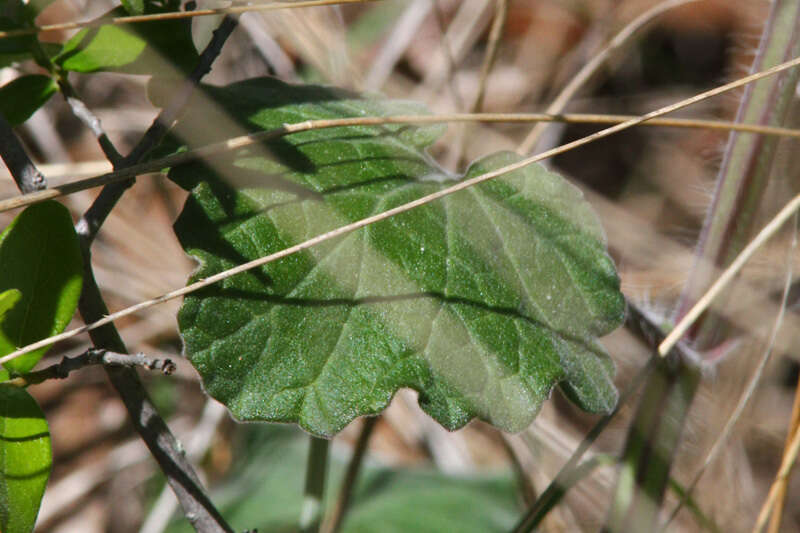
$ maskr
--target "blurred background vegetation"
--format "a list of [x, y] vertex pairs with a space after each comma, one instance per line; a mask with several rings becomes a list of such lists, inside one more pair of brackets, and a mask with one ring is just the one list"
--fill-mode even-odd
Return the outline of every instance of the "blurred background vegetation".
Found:
[[[205, 82], [220, 84], [261, 75], [275, 75], [287, 81], [323, 83], [423, 102], [435, 113], [472, 110], [477, 97], [497, 2], [490, 0], [386, 0], [374, 3], [245, 14]], [[503, 435], [481, 422], [450, 434], [420, 412], [412, 393], [402, 391], [378, 421], [352, 511], [344, 527], [348, 531], [422, 531], [507, 531], [515, 524], [528, 499], [544, 489], [594, 421], [555, 393], [533, 425], [520, 435]], [[546, 162], [582, 188], [604, 223], [627, 297], [668, 318], [691, 264], [691, 255], [713, 188], [713, 181], [727, 134], [715, 131], [637, 127]], [[179, 302], [169, 302], [117, 324], [130, 350], [175, 359], [180, 370], [171, 377], [144, 375], [151, 394], [205, 477], [226, 517], [236, 529], [291, 530], [299, 517], [307, 440], [291, 426], [236, 425], [222, 408], [206, 400], [195, 372], [182, 358], [175, 317]], [[88, 368], [62, 382], [49, 382], [31, 389], [45, 411], [53, 434], [54, 467], [36, 531], [71, 532], [163, 531], [174, 508], [148, 453], [127, 423], [125, 411], [99, 368]], [[704, 0], [668, 11], [627, 42], [567, 106], [569, 112], [640, 114], [720, 84], [747, 72], [768, 7], [767, 0]], [[487, 78], [483, 110], [494, 112], [542, 111], [569, 80], [623, 26], [655, 4], [655, 0], [510, 0], [495, 62]], [[696, 505], [723, 531], [749, 530], [779, 465], [798, 375], [800, 291], [794, 290], [770, 367], [734, 435], [695, 491]], [[183, 285], [193, 268], [170, 230], [186, 194], [160, 176], [138, 180], [105, 225], [94, 248], [95, 273], [111, 310], [119, 309]], [[789, 233], [763, 250], [744, 274], [753, 300], [737, 302], [731, 316], [748, 348], [707, 375], [693, 407], [673, 474], [678, 483], [688, 483], [726, 421], [765, 346], [764, 337], [776, 317]], [[96, 141], [58, 96], [17, 130], [53, 185], [108, 170]], [[69, 78], [122, 152], [130, 149], [158, 112], [146, 99], [147, 77], [104, 73]], [[431, 153], [445, 167], [462, 170], [469, 161], [499, 149], [517, 150], [531, 125], [451, 125]], [[594, 531], [604, 523], [615, 471], [606, 466], [578, 484], [546, 519], [543, 531]], [[623, 328], [603, 341], [617, 364], [621, 389], [647, 360], [651, 349]], [[39, 17], [38, 24], [93, 18], [115, 6], [104, 0], [58, 0]], [[329, 493], [334, 493], [363, 421], [359, 419], [335, 439]], [[739, 94], [728, 94], [686, 109], [680, 116], [733, 120]], [[600, 126], [552, 124], [543, 132], [537, 151], [586, 135]], [[592, 453], [618, 453], [623, 443], [631, 407], [626, 407], [599, 440]], [[800, 531], [800, 479], [791, 483], [782, 531]], [[799, 176], [776, 176], [766, 201], [778, 206]], [[52, 349], [43, 365], [86, 349], [89, 341], [81, 338]], [[670, 528], [678, 532], [703, 530], [695, 515], [684, 509]], [[96, 190], [63, 199], [76, 217], [88, 207]], [[28, 63], [0, 68], [0, 85], [37, 67]], [[201, 41], [215, 21], [195, 18], [196, 37]], [[16, 195], [12, 179], [0, 179], [0, 198]], [[783, 141], [781, 158], [791, 156], [791, 141]], [[3, 226], [17, 213], [0, 214]], [[47, 36], [62, 42], [70, 33]], [[185, 520], [169, 527], [186, 531]], [[671, 493], [666, 510], [677, 500]]]

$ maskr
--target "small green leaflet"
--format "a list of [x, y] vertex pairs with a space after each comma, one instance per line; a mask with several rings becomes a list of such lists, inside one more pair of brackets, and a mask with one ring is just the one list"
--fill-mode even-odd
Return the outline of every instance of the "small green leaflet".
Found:
[[[596, 413], [610, 410], [616, 403], [612, 361], [595, 339], [615, 329], [624, 317], [624, 301], [598, 218], [575, 187], [536, 164], [333, 240], [187, 296], [178, 317], [189, 358], [202, 376], [207, 392], [227, 405], [237, 419], [295, 422], [314, 434], [332, 436], [357, 416], [381, 412], [401, 386], [418, 390], [421, 407], [446, 428], [457, 429], [476, 416], [506, 431], [520, 431], [530, 423], [556, 383], [582, 408]], [[442, 127], [387, 126], [312, 130], [169, 171], [170, 178], [192, 192], [174, 228], [185, 250], [201, 262], [192, 282], [453, 184], [424, 151], [442, 132]], [[176, 129], [192, 147], [308, 119], [425, 113], [419, 104], [371, 98], [317, 86], [291, 86], [263, 77], [205, 91]], [[511, 153], [498, 153], [472, 164], [468, 178], [520, 160]]]
[[51, 446], [48, 426], [43, 413], [36, 402], [26, 390], [0, 384], [0, 530], [4, 533], [29, 533], [33, 529], [50, 472], [52, 461]]
[[[199, 57], [192, 41], [190, 21], [177, 19], [141, 22], [121, 25], [106, 25], [95, 28], [83, 29], [66, 42], [60, 54], [54, 58], [54, 62], [65, 70], [86, 73], [101, 71], [113, 71], [134, 74], [149, 74], [177, 78], [193, 69]], [[170, 0], [165, 2], [141, 1], [127, 2], [106, 14], [104, 18], [123, 17], [133, 13], [142, 14], [172, 13], [180, 10], [180, 1]]]
[[[27, 207], [0, 235], [0, 291], [4, 294], [9, 290], [16, 290], [20, 295], [12, 307], [7, 308], [0, 325], [0, 356], [10, 353], [19, 347], [62, 332], [74, 315], [81, 292], [82, 282], [82, 256], [69, 211], [58, 202], [47, 201]], [[17, 373], [29, 372], [42, 357], [49, 347], [45, 347], [4, 363], [5, 368]], [[5, 374], [0, 370], [0, 378]]]
[[[9, 289], [0, 293], [0, 325], [1, 325], [7, 312], [19, 301], [22, 295], [20, 291], [16, 289]], [[5, 368], [0, 368], [0, 382], [8, 380], [10, 376], [8, 372]]]
[[42, 75], [27, 75], [18, 77], [0, 88], [0, 112], [9, 123], [14, 126], [24, 123], [32, 114], [46, 103], [53, 94], [58, 91], [58, 86], [54, 80], [48, 76]]

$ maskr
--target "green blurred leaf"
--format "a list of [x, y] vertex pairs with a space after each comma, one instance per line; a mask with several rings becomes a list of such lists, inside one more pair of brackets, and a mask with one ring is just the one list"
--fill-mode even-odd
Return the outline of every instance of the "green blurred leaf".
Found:
[[[537, 164], [294, 255], [187, 296], [178, 318], [189, 357], [202, 376], [208, 393], [227, 405], [238, 419], [295, 422], [314, 434], [333, 435], [357, 416], [381, 412], [399, 387], [417, 389], [421, 407], [444, 426], [456, 430], [475, 416], [507, 431], [520, 431], [530, 423], [556, 383], [582, 408], [595, 412], [608, 411], [616, 404], [612, 361], [595, 340], [620, 325], [625, 303], [598, 219], [577, 188]], [[199, 163], [173, 168], [170, 177], [192, 192], [174, 228], [184, 248], [202, 263], [191, 282], [452, 185], [424, 151], [443, 129], [394, 126], [315, 130], [219, 157], [205, 166]], [[424, 112], [417, 104], [365, 98], [321, 87], [289, 86], [271, 79], [256, 79], [205, 91], [221, 110], [204, 109], [199, 98], [178, 128], [198, 146], [246, 131], [264, 130], [309, 119]], [[473, 164], [466, 176], [474, 176], [519, 160], [517, 156], [502, 152]], [[219, 175], [228, 176], [245, 188], [233, 189]]]
[[[30, 54], [31, 47], [35, 41], [35, 36], [27, 35], [23, 36], [0, 39], [0, 55], [24, 55], [26, 56]], [[8, 17], [0, 16], [0, 30], [5, 31], [24, 29], [24, 25]]]
[[121, 2], [124, 8], [128, 14], [133, 15], [140, 15], [145, 13], [145, 0], [122, 0]]
[[[84, 73], [109, 70], [132, 74], [163, 75], [173, 77], [180, 72], [189, 72], [195, 65], [199, 57], [192, 41], [190, 20], [163, 20], [121, 25], [109, 25], [82, 30], [66, 43], [54, 62], [66, 70]], [[150, 14], [178, 11], [181, 3], [176, 0], [158, 3], [150, 2], [145, 3], [145, 13]], [[119, 17], [129, 15], [121, 5], [103, 17]], [[134, 4], [130, 9], [137, 9]]]
[[[33, 53], [25, 51], [27, 52], [5, 54], [0, 51], [0, 68], [12, 65], [33, 59]], [[52, 57], [58, 54], [61, 49], [61, 45], [56, 43], [39, 43], [39, 46], [47, 57]]]
[[29, 533], [33, 528], [51, 468], [52, 458], [49, 430], [44, 415], [34, 399], [23, 389], [0, 385], [0, 531], [7, 533]]
[[16, 289], [9, 289], [0, 293], [0, 324], [4, 320], [5, 314], [18, 302], [22, 295], [20, 291]]
[[385, 533], [414, 531], [418, 533], [452, 531], [464, 533], [508, 532], [519, 515], [515, 505], [514, 486], [509, 476], [447, 476], [440, 473], [409, 470], [376, 470], [366, 473], [357, 493], [357, 499], [342, 528], [343, 533]]
[[[54, 0], [33, 0], [26, 2], [17, 0], [9, 2], [0, 2], [0, 30], [6, 31], [29, 28], [34, 24], [36, 18], [40, 12], [51, 4]], [[60, 50], [60, 46], [53, 43], [41, 43], [37, 41], [37, 36], [34, 34], [0, 39], [0, 68], [32, 58], [36, 49], [41, 48], [47, 55], [55, 48]]]
[[[455, 476], [419, 469], [393, 469], [380, 466], [366, 460], [354, 491], [350, 509], [342, 529], [343, 533], [390, 532], [438, 532], [449, 531], [484, 533], [509, 531], [518, 518], [514, 481], [509, 472]], [[240, 459], [224, 484], [214, 492], [213, 499], [222, 513], [237, 531], [256, 528], [266, 532], [295, 531], [303, 501], [303, 483], [308, 437], [283, 425], [246, 426], [249, 444], [235, 450], [234, 456]], [[331, 508], [346, 465], [333, 453], [326, 493], [326, 507]], [[167, 529], [168, 533], [191, 532], [191, 527], [182, 516]]]
[[58, 91], [58, 85], [51, 77], [43, 75], [25, 75], [17, 78], [0, 88], [0, 112], [11, 125], [18, 125], [24, 122], [37, 110], [48, 101], [53, 94]]
[[[78, 242], [68, 209], [56, 202], [49, 201], [30, 206], [11, 223], [0, 236], [0, 291], [17, 288], [22, 295], [19, 301], [6, 315], [0, 326], [0, 355], [8, 354], [17, 348], [63, 331], [75, 313], [82, 286], [82, 259]], [[5, 368], [22, 374], [32, 369], [46, 351], [47, 347], [24, 355], [4, 364]]]

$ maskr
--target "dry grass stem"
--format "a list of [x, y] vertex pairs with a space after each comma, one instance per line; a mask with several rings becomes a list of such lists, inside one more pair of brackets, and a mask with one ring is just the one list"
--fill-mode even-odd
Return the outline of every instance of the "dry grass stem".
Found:
[[[662, 14], [674, 8], [698, 1], [699, 0], [668, 0], [652, 7], [625, 26], [607, 45], [579, 70], [579, 71], [560, 92], [546, 110], [547, 113], [555, 114], [560, 113], [577, 93], [598, 71], [601, 66], [638, 31], [646, 26]], [[518, 151], [523, 154], [530, 153], [536, 146], [547, 124], [541, 123], [536, 125], [520, 145]]]
[[786, 481], [797, 459], [798, 454], [800, 451], [800, 428], [795, 432], [789, 447], [781, 462], [781, 466], [771, 487], [766, 500], [760, 511], [755, 525], [752, 532], [756, 533], [762, 531], [770, 515], [777, 500], [777, 496], [780, 484]]
[[[190, 293], [240, 273], [245, 272], [309, 248], [325, 241], [350, 233], [368, 225], [381, 221], [481, 183], [519, 169], [534, 163], [569, 151], [658, 117], [794, 67], [800, 64], [799, 57], [771, 68], [742, 78], [600, 131], [496, 170], [475, 177], [388, 210], [325, 233], [273, 254], [256, 259], [153, 299], [132, 306], [81, 327], [30, 344], [0, 358], [1, 364], [36, 349], [92, 330], [121, 318]], [[762, 232], [769, 230], [771, 236], [800, 205], [800, 196], [796, 196]], [[677, 327], [659, 347], [660, 354], [665, 347], [671, 348], [682, 334]], [[744, 264], [749, 256], [745, 254], [754, 243], [750, 244], [731, 267], [739, 263]], [[723, 286], [729, 281], [724, 273], [712, 289], [718, 285]]]
[[661, 356], [666, 356], [694, 322], [711, 304], [724, 288], [729, 284], [755, 252], [781, 228], [783, 224], [791, 218], [800, 207], [800, 194], [787, 204], [759, 233], [742, 251], [709, 289], [680, 321], [659, 346], [658, 351]]
[[107, 25], [125, 25], [135, 23], [158, 21], [220, 15], [233, 15], [248, 12], [259, 12], [312, 7], [376, 2], [380, 0], [301, 0], [293, 2], [275, 2], [218, 8], [189, 11], [107, 18], [103, 18], [89, 21], [59, 23], [4, 31], [0, 31], [0, 40], [19, 36], [30, 35], [42, 32], [60, 31], [96, 27]]
[[[313, 120], [285, 125], [277, 129], [240, 136], [222, 142], [139, 164], [121, 170], [67, 183], [47, 189], [0, 200], [0, 213], [25, 206], [145, 174], [156, 172], [169, 167], [212, 156], [223, 152], [237, 149], [283, 136], [312, 130], [338, 127], [413, 123], [417, 124], [455, 122], [509, 123], [551, 122], [606, 124], [620, 124], [644, 118], [632, 115], [574, 114], [553, 115], [537, 113], [523, 114], [456, 113], [437, 115], [409, 115], [386, 117], [366, 117]], [[722, 131], [739, 131], [758, 134], [800, 138], [800, 130], [713, 120], [668, 118], [651, 118], [639, 123], [635, 126], [711, 129]], [[77, 167], [76, 172], [86, 172], [103, 164], [88, 163]], [[73, 166], [55, 165], [53, 171], [62, 174]]]
[[722, 448], [726, 445], [733, 430], [741, 418], [746, 407], [752, 398], [774, 351], [778, 332], [783, 323], [790, 291], [793, 279], [793, 260], [797, 247], [797, 214], [793, 213], [794, 219], [793, 236], [790, 243], [784, 285], [779, 308], [772, 327], [768, 341], [759, 362], [737, 404], [705, 458], [701, 466], [685, 489], [685, 493], [671, 513], [665, 525], [666, 528], [692, 496], [695, 488], [711, 464], [717, 457]]

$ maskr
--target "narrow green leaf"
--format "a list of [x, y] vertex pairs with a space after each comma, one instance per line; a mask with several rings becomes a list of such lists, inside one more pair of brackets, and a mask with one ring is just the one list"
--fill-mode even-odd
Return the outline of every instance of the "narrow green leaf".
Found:
[[[108, 25], [80, 31], [66, 43], [54, 62], [65, 70], [84, 73], [110, 70], [132, 74], [154, 74], [174, 77], [177, 71], [188, 72], [194, 67], [199, 57], [191, 38], [191, 28], [189, 20], [165, 20], [144, 22], [117, 26]], [[162, 5], [149, 2], [145, 4], [145, 13], [150, 14], [179, 10], [180, 2], [171, 0]], [[127, 16], [128, 12], [121, 5], [103, 17]]]
[[[579, 191], [559, 176], [534, 165], [355, 232], [187, 296], [178, 318], [189, 357], [202, 376], [207, 392], [227, 405], [239, 419], [296, 422], [313, 434], [333, 435], [357, 416], [381, 412], [399, 387], [417, 389], [421, 407], [444, 426], [455, 430], [476, 416], [507, 431], [519, 431], [530, 423], [555, 384], [561, 382], [566, 394], [583, 408], [598, 413], [614, 407], [613, 363], [596, 340], [622, 323], [624, 302], [599, 222]], [[263, 147], [250, 147], [203, 165], [195, 164], [173, 168], [169, 176], [192, 192], [174, 228], [184, 248], [201, 262], [192, 281], [282, 249], [345, 224], [408, 202], [453, 184], [423, 150], [441, 133], [441, 128], [394, 126], [327, 129], [289, 136]], [[310, 119], [423, 112], [417, 104], [359, 97], [320, 87], [289, 86], [271, 79], [255, 79], [222, 88], [208, 88], [207, 95], [228, 114], [229, 129], [210, 111], [198, 106], [178, 127], [197, 144], [212, 142], [241, 128], [259, 130]], [[514, 154], [500, 153], [473, 164], [466, 176], [474, 176], [519, 160]], [[237, 190], [219, 176], [248, 186]]]
[[23, 389], [0, 385], [0, 530], [4, 533], [27, 533], [32, 532], [51, 468], [52, 458], [49, 430], [44, 415], [34, 399]]
[[[82, 260], [79, 246], [69, 211], [58, 202], [48, 201], [28, 207], [0, 235], [0, 292], [15, 288], [21, 292], [21, 297], [14, 307], [8, 311], [0, 326], [0, 356], [9, 353], [16, 348], [61, 332], [68, 324], [75, 312], [82, 286]], [[42, 348], [8, 362], [4, 366], [9, 370], [20, 373], [29, 371], [39, 360], [48, 348]]]
[[18, 125], [24, 122], [37, 110], [48, 101], [53, 94], [58, 91], [58, 85], [51, 77], [43, 75], [26, 75], [15, 79], [0, 88], [0, 112], [11, 125]]

